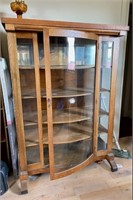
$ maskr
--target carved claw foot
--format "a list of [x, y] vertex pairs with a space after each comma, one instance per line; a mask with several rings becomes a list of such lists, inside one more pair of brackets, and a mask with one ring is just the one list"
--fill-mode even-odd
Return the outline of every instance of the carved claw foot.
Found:
[[105, 159], [108, 161], [111, 167], [111, 171], [114, 172], [118, 170], [118, 168], [114, 160], [114, 155], [112, 153], [108, 153], [110, 154], [106, 155]]

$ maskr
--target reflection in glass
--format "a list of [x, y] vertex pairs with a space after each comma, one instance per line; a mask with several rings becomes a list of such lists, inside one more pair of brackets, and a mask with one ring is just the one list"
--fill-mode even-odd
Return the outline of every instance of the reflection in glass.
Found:
[[75, 70], [75, 51], [74, 46], [75, 38], [69, 38], [68, 36], [67, 40], [68, 42], [68, 69], [71, 70]]
[[65, 38], [66, 37], [50, 37], [50, 63], [52, 68], [65, 68], [70, 70], [74, 70], [78, 68], [86, 68], [86, 65], [89, 69], [89, 67], [93, 67], [95, 66], [96, 48], [96, 41], [93, 40], [69, 37]]
[[102, 62], [101, 66], [104, 67], [110, 68], [112, 65], [112, 60], [113, 46], [113, 42], [109, 42], [103, 41], [102, 44], [102, 58], [101, 62]]
[[17, 52], [18, 56], [18, 64], [21, 66], [33, 65], [34, 62], [33, 57], [33, 44], [32, 39], [19, 39], [18, 37], [17, 42], [17, 46], [18, 54]]

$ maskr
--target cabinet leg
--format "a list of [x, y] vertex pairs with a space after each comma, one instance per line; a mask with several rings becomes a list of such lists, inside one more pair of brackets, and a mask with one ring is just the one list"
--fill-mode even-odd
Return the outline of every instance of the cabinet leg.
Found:
[[111, 167], [111, 171], [114, 172], [118, 170], [118, 168], [114, 160], [114, 156], [111, 152], [110, 154], [106, 155], [105, 159], [108, 161]]
[[21, 188], [21, 194], [27, 194], [28, 192], [28, 185], [27, 184], [28, 180], [20, 180]]

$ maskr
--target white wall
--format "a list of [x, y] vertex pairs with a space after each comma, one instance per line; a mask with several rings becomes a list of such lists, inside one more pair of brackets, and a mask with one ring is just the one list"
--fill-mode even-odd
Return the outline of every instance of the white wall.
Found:
[[[37, 2], [31, 3], [34, 1], [29, 1], [29, 13], [34, 13], [30, 15], [32, 16], [30, 17], [37, 18], [42, 18], [42, 16], [47, 19], [61, 20], [72, 21], [86, 22], [109, 23], [116, 23], [116, 24], [120, 23], [121, 13], [121, 8], [120, 1], [118, 0], [112, 0], [114, 1], [106, 0], [53, 0], [47, 1], [49, 0], [45, 1], [39, 1], [42, 2], [38, 12], [36, 9], [38, 0]], [[31, 9], [30, 4], [34, 4], [34, 8], [33, 10]], [[28, 17], [28, 12], [27, 15]]]
[[[41, 19], [60, 20], [71, 21], [84, 22], [97, 23], [118, 24], [123, 24], [123, 25], [127, 24], [128, 11], [129, 3], [130, 0], [33, 0], [25, 0], [25, 2], [28, 6], [28, 11], [22, 16], [25, 18], [36, 18]], [[12, 17], [16, 17], [16, 15], [11, 11], [10, 6], [11, 0], [0, 0], [0, 11], [3, 15]]]
[[[122, 25], [127, 25], [128, 23], [128, 16], [130, 0], [38, 0], [34, 1], [29, 0], [25, 0], [25, 1], [28, 6], [28, 11], [23, 16], [23, 18], [32, 18], [53, 20], [82, 22], [95, 23], [115, 24]], [[123, 82], [124, 62], [125, 57], [126, 39], [122, 39], [120, 46], [121, 55], [123, 55], [119, 57], [119, 62], [117, 80], [116, 104], [115, 115], [115, 130], [114, 128], [118, 138], [119, 132], [119, 123], [121, 108], [121, 102]], [[15, 14], [11, 11], [10, 6], [11, 1], [9, 0], [0, 0], [0, 15], [11, 17], [15, 17], [16, 19], [16, 14]], [[2, 46], [3, 55], [6, 57], [5, 55], [7, 51], [5, 49], [5, 44], [4, 39], [2, 39]], [[2, 33], [2, 38], [5, 36]], [[2, 29], [0, 26], [0, 31], [2, 31]]]

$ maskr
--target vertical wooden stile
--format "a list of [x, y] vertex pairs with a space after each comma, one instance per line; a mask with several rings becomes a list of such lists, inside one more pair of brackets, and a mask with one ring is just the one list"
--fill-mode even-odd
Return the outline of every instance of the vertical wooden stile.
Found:
[[109, 114], [109, 118], [108, 135], [108, 150], [110, 151], [112, 150], [113, 134], [114, 124], [114, 120], [115, 104], [115, 96], [116, 90], [115, 92], [116, 88], [116, 77], [117, 71], [118, 61], [119, 45], [119, 38], [112, 38], [114, 39], [110, 40], [114, 42], [113, 53], [113, 58], [112, 69], [111, 82], [110, 89], [111, 87], [110, 96], [110, 101]]
[[13, 90], [14, 104], [14, 108], [16, 124], [17, 134], [18, 141], [19, 157], [20, 175], [20, 179], [26, 179], [27, 177], [27, 161], [26, 157], [25, 140], [24, 128], [23, 117], [23, 113], [21, 95], [20, 78], [19, 73], [19, 69], [17, 57], [17, 51], [16, 47], [17, 47], [16, 39], [16, 35], [17, 34], [8, 32], [7, 36], [8, 38], [9, 57], [10, 61], [10, 67], [12, 83]]
[[53, 126], [52, 109], [52, 96], [51, 79], [50, 62], [50, 48], [49, 33], [47, 29], [44, 29], [43, 34], [44, 40], [44, 44], [45, 60], [45, 64], [44, 62], [45, 67], [45, 71], [46, 85], [46, 92], [47, 108], [47, 116], [48, 132], [48, 136], [49, 152], [49, 158], [50, 172], [50, 176], [52, 180], [54, 177], [54, 154], [53, 137]]
[[39, 62], [38, 47], [37, 34], [35, 33], [33, 33], [33, 46], [34, 58], [35, 74], [35, 81], [36, 89], [37, 105], [37, 109], [38, 123], [38, 127], [39, 141], [40, 157], [40, 159], [42, 167], [44, 166], [44, 162], [43, 145], [43, 136], [42, 119], [42, 111], [41, 100], [41, 96], [40, 79]]
[[99, 117], [99, 104], [100, 88], [100, 72], [101, 56], [101, 37], [99, 37], [97, 41], [96, 56], [96, 65], [95, 80], [95, 86], [94, 101], [94, 131], [93, 135], [94, 134], [93, 139], [94, 143], [93, 141], [93, 151], [95, 155], [97, 153], [98, 137], [98, 133]]

